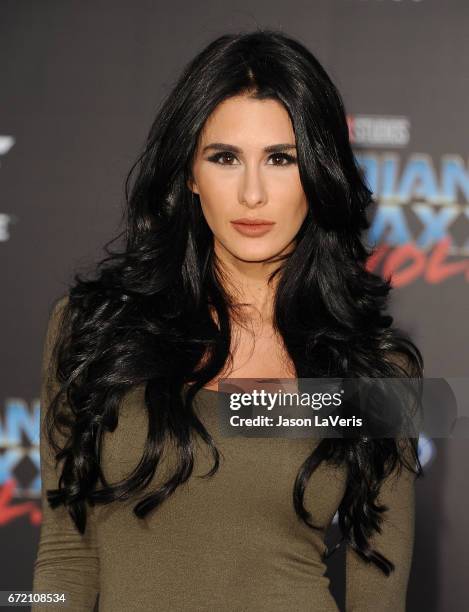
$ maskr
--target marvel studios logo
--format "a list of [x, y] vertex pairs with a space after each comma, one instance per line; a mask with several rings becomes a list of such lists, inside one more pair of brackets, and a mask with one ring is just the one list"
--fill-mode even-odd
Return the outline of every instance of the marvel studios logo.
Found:
[[375, 147], [379, 146], [388, 147], [405, 147], [409, 143], [410, 137], [410, 121], [407, 117], [372, 115], [348, 115], [347, 120], [349, 128], [349, 135], [351, 144], [359, 146], [368, 146]]

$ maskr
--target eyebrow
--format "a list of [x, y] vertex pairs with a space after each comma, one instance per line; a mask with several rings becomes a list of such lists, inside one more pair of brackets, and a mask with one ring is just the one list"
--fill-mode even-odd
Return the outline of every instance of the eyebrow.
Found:
[[[241, 153], [242, 149], [236, 146], [224, 143], [212, 143], [205, 146], [202, 151], [204, 153], [208, 150], [226, 151], [227, 150], [232, 151], [237, 153]], [[289, 143], [284, 143], [267, 146], [262, 150], [267, 153], [276, 152], [280, 152], [285, 150], [296, 149], [296, 145]]]

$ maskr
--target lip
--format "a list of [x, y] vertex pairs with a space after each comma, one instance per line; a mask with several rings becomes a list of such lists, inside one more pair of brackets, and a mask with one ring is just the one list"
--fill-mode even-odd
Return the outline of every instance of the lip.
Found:
[[270, 222], [261, 220], [250, 220], [241, 219], [230, 222], [236, 230], [243, 235], [256, 237], [257, 236], [261, 236], [269, 232], [274, 226], [274, 222]]
[[266, 219], [254, 218], [240, 218], [233, 221], [231, 222], [235, 224], [252, 225], [272, 225], [275, 223], [272, 221], [270, 221]]

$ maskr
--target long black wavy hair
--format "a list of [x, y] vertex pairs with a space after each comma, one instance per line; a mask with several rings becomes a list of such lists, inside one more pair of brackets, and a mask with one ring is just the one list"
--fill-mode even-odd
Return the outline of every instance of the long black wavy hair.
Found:
[[[65, 504], [79, 532], [85, 533], [87, 513], [86, 504], [106, 504], [144, 490], [156, 472], [167, 436], [175, 440], [179, 458], [173, 474], [156, 490], [147, 493], [132, 509], [140, 519], [163, 503], [192, 474], [194, 465], [193, 440], [197, 435], [210, 447], [214, 464], [207, 477], [218, 471], [220, 456], [213, 439], [193, 410], [192, 401], [196, 392], [219, 374], [230, 360], [232, 321], [237, 305], [224, 284], [213, 250], [213, 235], [203, 215], [198, 196], [187, 187], [199, 133], [215, 107], [225, 99], [239, 94], [280, 101], [289, 113], [295, 132], [300, 178], [309, 204], [307, 215], [296, 237], [296, 248], [280, 262], [274, 298], [274, 324], [295, 367], [297, 377], [423, 377], [423, 357], [406, 332], [396, 328], [386, 309], [392, 282], [367, 270], [366, 263], [374, 249], [365, 245], [360, 234], [371, 226], [366, 213], [374, 200], [351, 149], [343, 101], [333, 82], [313, 54], [296, 40], [279, 31], [260, 29], [252, 32], [224, 35], [213, 41], [186, 66], [171, 92], [161, 103], [142, 152], [128, 173], [125, 185], [126, 203], [122, 233], [105, 245], [106, 255], [88, 275], [75, 273], [63, 304], [60, 330], [54, 348], [57, 389], [47, 411], [47, 433], [58, 461], [64, 460], [58, 488], [47, 492], [50, 507]], [[388, 575], [395, 565], [369, 544], [369, 538], [379, 527], [386, 506], [376, 504], [382, 482], [397, 466], [422, 474], [416, 437], [408, 437], [403, 448], [398, 439], [324, 438], [300, 467], [292, 489], [292, 501], [298, 517], [315, 530], [302, 500], [309, 477], [323, 460], [347, 465], [346, 491], [337, 513], [342, 537], [363, 559], [373, 562]], [[144, 385], [149, 425], [142, 461], [128, 478], [117, 483], [108, 484], [99, 466], [103, 435], [117, 427], [120, 400], [135, 385]], [[66, 437], [62, 447], [54, 439], [56, 425]], [[114, 251], [108, 247], [120, 238], [123, 244]]]

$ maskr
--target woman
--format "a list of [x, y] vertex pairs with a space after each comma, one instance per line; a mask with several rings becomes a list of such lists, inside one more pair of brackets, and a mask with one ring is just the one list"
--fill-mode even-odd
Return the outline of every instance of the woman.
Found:
[[[391, 284], [365, 269], [371, 251], [361, 243], [361, 232], [370, 226], [365, 213], [373, 200], [353, 157], [341, 96], [313, 54], [284, 33], [266, 30], [217, 38], [190, 63], [158, 112], [142, 154], [126, 181], [127, 210], [124, 247], [102, 261], [95, 276], [86, 280], [79, 276], [52, 312], [45, 345], [41, 405], [41, 459], [43, 520], [34, 576], [34, 591], [66, 591], [70, 610], [92, 610], [99, 594], [99, 610], [228, 611], [338, 610], [326, 576], [324, 535], [337, 511], [346, 553], [346, 611], [404, 611], [414, 534], [414, 479], [421, 471], [415, 440], [345, 438], [308, 439], [220, 437], [215, 409], [219, 378], [422, 377], [423, 356], [404, 332], [396, 330], [385, 310]], [[260, 230], [242, 224], [253, 219], [271, 223]]]

